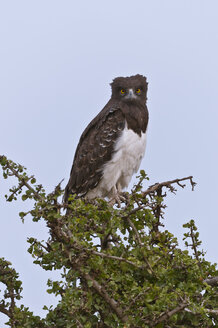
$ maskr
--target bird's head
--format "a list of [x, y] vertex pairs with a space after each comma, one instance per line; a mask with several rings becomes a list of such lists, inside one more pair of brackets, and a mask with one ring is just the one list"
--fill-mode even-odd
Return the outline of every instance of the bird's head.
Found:
[[146, 79], [147, 78], [143, 76], [138, 74], [137, 75], [128, 77], [119, 77], [115, 78], [111, 84], [112, 90], [112, 98], [114, 99], [123, 101], [128, 102], [137, 102], [146, 103], [147, 97], [147, 86], [148, 84]]

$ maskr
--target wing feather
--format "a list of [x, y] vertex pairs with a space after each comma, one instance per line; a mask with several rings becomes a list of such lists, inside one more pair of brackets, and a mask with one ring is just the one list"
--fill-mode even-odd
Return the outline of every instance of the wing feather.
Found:
[[109, 102], [106, 106], [87, 127], [83, 133], [78, 144], [75, 155], [73, 164], [70, 175], [70, 178], [65, 190], [64, 201], [67, 202], [69, 195], [75, 193], [80, 196], [84, 196], [90, 190], [96, 187], [100, 181], [103, 175], [103, 167], [112, 157], [114, 150], [114, 145], [125, 125], [125, 118], [123, 112], [117, 107], [111, 106]]

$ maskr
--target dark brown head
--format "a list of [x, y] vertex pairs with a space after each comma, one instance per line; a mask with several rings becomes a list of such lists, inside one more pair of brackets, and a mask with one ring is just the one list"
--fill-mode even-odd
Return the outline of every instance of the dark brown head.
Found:
[[119, 77], [115, 78], [111, 84], [112, 90], [112, 98], [113, 98], [117, 100], [121, 100], [127, 102], [134, 102], [134, 101], [138, 102], [145, 103], [147, 99], [147, 86], [148, 84], [146, 79], [147, 78], [143, 76], [138, 74], [137, 75], [128, 77]]

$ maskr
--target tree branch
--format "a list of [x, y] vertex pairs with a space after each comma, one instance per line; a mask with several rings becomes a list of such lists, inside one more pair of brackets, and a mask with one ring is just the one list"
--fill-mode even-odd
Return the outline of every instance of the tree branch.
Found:
[[215, 286], [218, 285], [218, 276], [214, 277], [211, 277], [204, 280], [204, 282], [211, 286]]
[[181, 304], [172, 310], [166, 312], [161, 315], [152, 323], [151, 323], [150, 327], [154, 327], [158, 324], [168, 319], [176, 313], [180, 312], [182, 310], [187, 306], [190, 304], [186, 301], [183, 301]]
[[[139, 234], [138, 231], [133, 223], [129, 217], [126, 218], [129, 224], [133, 230], [135, 234], [137, 240], [140, 247], [143, 247], [144, 246], [142, 242]], [[144, 259], [151, 272], [154, 274], [154, 272], [149, 262], [145, 256], [143, 256]]]
[[116, 314], [120, 320], [124, 323], [127, 322], [128, 318], [125, 314], [124, 316], [123, 310], [119, 307], [117, 302], [112, 298], [109, 295], [103, 286], [98, 283], [90, 274], [86, 273], [85, 273], [78, 267], [80, 273], [87, 282], [91, 281], [92, 282], [92, 286], [95, 290], [106, 302]]
[[[7, 160], [6, 168], [8, 168], [13, 174], [15, 176], [19, 179], [18, 180], [22, 182], [22, 185], [25, 185], [27, 188], [28, 189], [34, 194], [35, 198], [39, 200], [39, 199], [43, 199], [42, 198], [31, 186], [25, 179], [21, 177], [19, 173], [10, 165], [9, 160]], [[4, 158], [2, 157], [6, 157], [4, 156], [0, 156], [0, 160]]]
[[129, 217], [126, 218], [126, 219], [129, 224], [133, 230], [134, 232], [139, 245], [140, 245], [142, 248], [143, 244], [142, 242], [139, 234], [138, 231], [133, 223]]
[[0, 312], [4, 314], [10, 318], [11, 314], [10, 315], [10, 311], [5, 308], [4, 304], [0, 304]]
[[138, 266], [134, 263], [124, 258], [116, 256], [111, 255], [101, 252], [94, 251], [89, 249], [85, 249], [85, 248], [83, 249], [87, 251], [88, 252], [90, 252], [95, 255], [99, 256], [103, 258], [107, 258], [111, 259], [116, 260], [127, 263], [137, 268], [141, 268]]
[[[58, 241], [60, 241], [66, 245], [65, 249], [63, 251], [68, 259], [71, 266], [74, 270], [78, 270], [83, 278], [88, 282], [92, 281], [92, 286], [95, 290], [104, 300], [117, 315], [123, 323], [127, 322], [128, 318], [124, 313], [123, 311], [116, 301], [111, 297], [109, 295], [104, 287], [97, 282], [98, 281], [89, 274], [84, 272], [83, 271], [81, 267], [82, 263], [81, 264], [81, 259], [77, 259], [76, 261], [72, 261], [70, 249], [68, 245], [70, 245], [70, 238], [63, 230], [58, 228], [55, 226], [50, 226], [50, 227], [53, 231], [53, 233], [56, 237]], [[83, 246], [82, 248], [78, 248], [82, 250], [83, 250]]]
[[206, 311], [212, 315], [218, 315], [218, 309], [205, 309]]
[[189, 176], [184, 178], [171, 180], [165, 182], [159, 183], [157, 183], [149, 187], [146, 191], [142, 192], [142, 194], [145, 198], [146, 195], [154, 193], [154, 192], [163, 187], [167, 187], [168, 188], [173, 192], [175, 192], [176, 191], [174, 187], [171, 186], [172, 184], [177, 183], [180, 187], [184, 188], [185, 186], [185, 184], [182, 184], [180, 183], [181, 181], [190, 180], [191, 186], [193, 191], [196, 184], [193, 180], [193, 176]]
[[202, 274], [203, 274], [203, 273], [200, 260], [198, 254], [197, 248], [195, 235], [193, 230], [193, 226], [191, 226], [190, 229], [190, 234], [192, 242], [192, 249], [193, 247], [195, 257], [197, 261], [197, 264]]

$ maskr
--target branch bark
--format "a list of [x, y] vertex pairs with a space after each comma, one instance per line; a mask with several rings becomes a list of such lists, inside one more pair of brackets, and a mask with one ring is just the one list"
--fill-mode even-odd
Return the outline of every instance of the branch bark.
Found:
[[150, 327], [154, 327], [158, 324], [168, 319], [176, 313], [180, 312], [182, 310], [190, 304], [186, 301], [183, 301], [181, 304], [172, 310], [170, 311], [168, 311], [164, 313], [151, 324]]
[[153, 193], [159, 189], [163, 187], [167, 187], [168, 188], [173, 192], [175, 192], [175, 188], [170, 185], [177, 183], [180, 187], [184, 188], [185, 186], [185, 184], [182, 184], [180, 183], [181, 181], [190, 180], [191, 186], [193, 191], [196, 184], [193, 180], [193, 176], [189, 176], [184, 178], [171, 180], [165, 182], [159, 183], [157, 183], [151, 186], [144, 192], [142, 192], [142, 194], [144, 197], [149, 194]]
[[10, 318], [10, 311], [5, 308], [4, 304], [0, 304], [0, 312], [4, 314]]
[[137, 268], [141, 268], [134, 263], [124, 258], [111, 255], [101, 252], [99, 252], [87, 249], [83, 249], [86, 250], [88, 252], [90, 252], [95, 255], [99, 256], [103, 258], [108, 258], [113, 260], [117, 260], [118, 261], [127, 263]]
[[218, 285], [218, 276], [214, 277], [211, 277], [204, 280], [204, 282], [211, 286], [215, 286]]
[[128, 318], [124, 313], [122, 309], [119, 307], [117, 302], [112, 298], [109, 295], [103, 286], [98, 283], [90, 274], [82, 272], [81, 268], [78, 267], [80, 274], [85, 278], [87, 282], [90, 281], [92, 282], [92, 286], [95, 290], [106, 302], [110, 307], [116, 314], [120, 320], [124, 323], [127, 322]]

